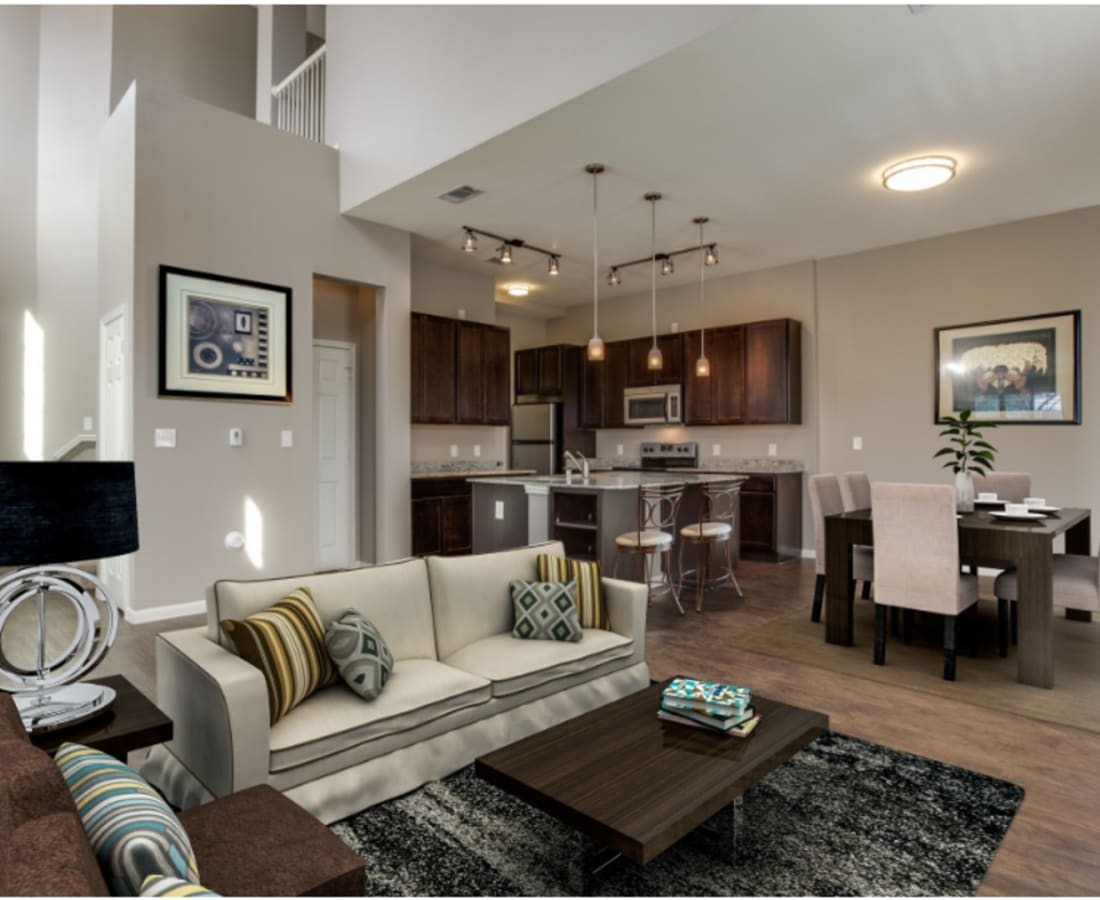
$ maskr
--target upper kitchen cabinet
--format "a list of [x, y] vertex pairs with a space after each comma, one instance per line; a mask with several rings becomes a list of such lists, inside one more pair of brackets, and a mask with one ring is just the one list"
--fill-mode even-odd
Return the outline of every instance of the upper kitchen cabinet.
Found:
[[457, 325], [457, 423], [464, 424], [509, 425], [510, 420], [509, 373], [510, 332], [506, 329], [490, 325], [460, 321]]
[[417, 313], [413, 313], [411, 333], [411, 421], [420, 424], [467, 424], [508, 425], [510, 421], [509, 384], [510, 336], [509, 329]]
[[454, 424], [456, 416], [456, 321], [441, 317], [413, 313], [411, 319], [411, 418], [413, 423], [438, 424]]
[[745, 369], [744, 330], [742, 326], [727, 326], [705, 330], [705, 352], [710, 362], [711, 374], [705, 378], [696, 376], [693, 363], [700, 355], [700, 333], [696, 330], [683, 334], [684, 358], [690, 362], [684, 368], [684, 420], [686, 425], [731, 425], [744, 423], [745, 393]]
[[657, 343], [662, 355], [662, 369], [654, 371], [647, 368], [648, 354], [653, 342], [651, 337], [639, 338], [627, 342], [627, 378], [626, 387], [642, 387], [660, 384], [683, 384], [683, 335], [676, 334], [658, 336]]
[[532, 402], [557, 400], [561, 398], [564, 388], [563, 369], [567, 352], [574, 348], [570, 345], [553, 345], [515, 351], [515, 391], [518, 402], [528, 401]]
[[745, 325], [745, 421], [749, 424], [801, 424], [801, 323], [790, 319], [779, 319]]
[[624, 391], [627, 386], [629, 359], [629, 341], [605, 342], [605, 358], [601, 365], [604, 367], [603, 420], [603, 427], [608, 428], [625, 427]]
[[580, 382], [580, 396], [578, 422], [578, 427], [584, 429], [595, 429], [604, 427], [604, 406], [606, 366], [604, 361], [592, 362], [585, 356], [582, 362], [582, 376]]

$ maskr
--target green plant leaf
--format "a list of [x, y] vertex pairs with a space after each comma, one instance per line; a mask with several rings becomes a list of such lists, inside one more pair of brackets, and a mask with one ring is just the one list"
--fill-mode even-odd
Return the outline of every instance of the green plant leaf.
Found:
[[996, 453], [996, 448], [984, 440], [978, 440], [974, 442], [974, 446], [988, 450]]
[[949, 447], [945, 447], [937, 451], [933, 456], [933, 458], [936, 458], [953, 453], [954, 451]]

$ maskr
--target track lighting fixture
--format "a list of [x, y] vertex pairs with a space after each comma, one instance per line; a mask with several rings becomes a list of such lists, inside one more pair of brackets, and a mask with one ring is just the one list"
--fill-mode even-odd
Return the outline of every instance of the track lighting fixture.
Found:
[[598, 175], [605, 170], [605, 166], [598, 163], [590, 163], [585, 168], [585, 172], [592, 176], [593, 204], [592, 208], [593, 238], [593, 334], [587, 344], [587, 360], [595, 362], [602, 361], [605, 357], [605, 349], [603, 340], [599, 337], [598, 328], [598, 295], [599, 273], [598, 250], [598, 204], [597, 183]]
[[674, 273], [674, 264], [672, 259], [666, 256], [662, 261], [661, 266], [661, 272], [662, 276], [670, 275]]
[[469, 226], [462, 226], [465, 236], [462, 247], [464, 252], [473, 253], [477, 250], [477, 234], [500, 242], [496, 258], [497, 262], [504, 264], [510, 264], [513, 260], [513, 249], [520, 248], [544, 255], [548, 258], [548, 272], [550, 276], [556, 276], [560, 273], [561, 253], [544, 249], [528, 243], [520, 238], [511, 238]]
[[510, 264], [512, 261], [512, 257], [511, 244], [505, 243], [498, 248], [498, 261], [503, 264]]
[[467, 228], [462, 250], [467, 253], [474, 253], [477, 249], [477, 240], [475, 234]]
[[608, 277], [608, 284], [612, 286], [617, 286], [621, 284], [621, 277], [617, 268], [612, 268]]
[[[663, 367], [663, 356], [657, 342], [656, 303], [656, 280], [657, 256], [655, 246], [656, 224], [656, 203], [662, 198], [662, 194], [658, 192], [651, 192], [644, 195], [644, 199], [650, 203], [651, 207], [651, 270], [652, 292], [652, 344], [647, 356], [647, 370], [658, 371]], [[670, 263], [671, 261], [667, 259], [663, 262]], [[664, 265], [661, 269], [664, 273]]]
[[716, 244], [710, 244], [707, 248], [704, 261], [706, 266], [712, 266], [717, 264], [718, 260], [716, 248]]
[[[671, 274], [673, 270], [672, 259], [678, 256], [705, 251], [704, 264], [708, 266], [718, 264], [717, 246], [714, 242], [706, 245], [697, 245], [670, 251], [656, 253], [656, 259], [662, 260], [662, 274]], [[621, 283], [621, 270], [629, 267], [652, 262], [653, 256], [648, 254], [647, 256], [624, 262], [613, 264], [610, 269], [609, 283], [612, 283], [611, 278], [616, 278], [615, 284]], [[666, 273], [665, 269], [666, 262], [668, 266]]]
[[548, 264], [548, 272], [549, 276], [559, 276], [559, 257], [555, 256], [550, 256]]

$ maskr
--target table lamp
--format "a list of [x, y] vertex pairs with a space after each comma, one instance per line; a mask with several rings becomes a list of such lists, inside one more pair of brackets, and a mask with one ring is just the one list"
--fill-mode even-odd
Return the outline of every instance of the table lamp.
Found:
[[[133, 552], [139, 547], [133, 462], [0, 462], [0, 566], [25, 566], [0, 577], [0, 674], [24, 687], [10, 690], [28, 732], [44, 732], [67, 726], [106, 711], [116, 695], [112, 688], [75, 681], [99, 664], [116, 638], [120, 609], [99, 577], [67, 564], [75, 561], [96, 560]], [[37, 656], [33, 663], [12, 664], [4, 651], [2, 631], [19, 605], [32, 600], [37, 604]], [[52, 658], [47, 660], [47, 597], [53, 594], [72, 604], [78, 621], [72, 639]]]

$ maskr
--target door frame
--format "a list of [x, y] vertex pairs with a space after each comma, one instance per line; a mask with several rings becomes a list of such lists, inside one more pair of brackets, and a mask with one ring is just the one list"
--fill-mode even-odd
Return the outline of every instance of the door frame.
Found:
[[[349, 427], [351, 495], [348, 518], [346, 523], [350, 551], [349, 565], [354, 565], [360, 560], [359, 531], [359, 443], [358, 438], [359, 424], [357, 345], [353, 342], [314, 338], [313, 343], [313, 371], [316, 372], [317, 349], [324, 348], [348, 351], [351, 371], [349, 399], [350, 407], [350, 423]], [[313, 498], [315, 511], [318, 500], [318, 481], [320, 458], [315, 441], [315, 461], [313, 477]], [[314, 565], [320, 566], [318, 545], [320, 522], [316, 520], [314, 531]], [[316, 432], [318, 409], [318, 385], [314, 377], [313, 393], [314, 411], [313, 425]]]
[[[120, 411], [123, 418], [123, 444], [116, 459], [129, 460], [134, 459], [133, 444], [133, 419], [132, 360], [133, 346], [129, 308], [126, 304], [119, 304], [99, 318], [97, 388], [96, 459], [103, 460], [103, 444], [99, 437], [104, 434], [106, 399], [106, 334], [109, 326], [117, 320], [122, 320], [123, 352]], [[118, 589], [114, 598], [124, 614], [132, 610], [133, 574], [133, 554], [128, 554], [116, 560], [119, 570]]]

